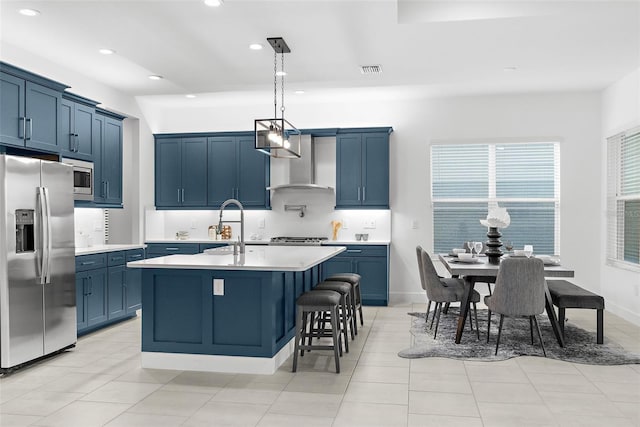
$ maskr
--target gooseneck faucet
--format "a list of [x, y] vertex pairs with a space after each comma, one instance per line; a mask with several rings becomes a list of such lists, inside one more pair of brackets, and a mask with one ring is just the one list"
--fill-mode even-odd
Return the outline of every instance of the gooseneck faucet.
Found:
[[222, 220], [224, 209], [230, 204], [235, 204], [240, 210], [240, 221], [223, 221], [229, 223], [233, 222], [235, 223], [240, 222], [241, 229], [240, 234], [240, 253], [243, 254], [245, 253], [244, 223], [244, 211], [243, 206], [238, 200], [234, 199], [229, 199], [224, 201], [220, 208], [219, 221], [218, 226], [218, 230], [222, 230], [223, 218]]

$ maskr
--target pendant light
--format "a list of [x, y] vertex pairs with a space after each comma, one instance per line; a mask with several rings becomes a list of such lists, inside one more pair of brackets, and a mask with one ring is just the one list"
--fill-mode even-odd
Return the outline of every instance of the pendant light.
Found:
[[[284, 104], [284, 77], [286, 74], [284, 70], [284, 54], [291, 52], [285, 41], [280, 37], [275, 38], [268, 38], [267, 40], [274, 50], [274, 113], [273, 118], [265, 119], [257, 119], [254, 121], [255, 137], [255, 148], [260, 151], [272, 157], [283, 158], [300, 158], [300, 148], [301, 132], [294, 126], [284, 118], [285, 107]], [[281, 88], [280, 118], [278, 117], [278, 75], [280, 78]], [[280, 55], [280, 71], [278, 71], [278, 55]]]

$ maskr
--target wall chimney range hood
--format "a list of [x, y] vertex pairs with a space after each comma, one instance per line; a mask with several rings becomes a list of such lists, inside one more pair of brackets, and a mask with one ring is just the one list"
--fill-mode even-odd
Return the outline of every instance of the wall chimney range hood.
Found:
[[287, 160], [289, 163], [289, 180], [287, 184], [270, 187], [266, 188], [273, 191], [290, 189], [305, 190], [317, 190], [334, 191], [333, 187], [316, 184], [315, 167], [315, 158], [313, 146], [313, 139], [311, 135], [301, 135], [300, 144], [300, 148], [301, 154], [300, 158], [292, 158]]

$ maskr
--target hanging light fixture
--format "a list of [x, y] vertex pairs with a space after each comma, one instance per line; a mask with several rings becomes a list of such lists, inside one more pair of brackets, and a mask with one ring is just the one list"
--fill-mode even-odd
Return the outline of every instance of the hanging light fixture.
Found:
[[[300, 148], [301, 132], [294, 126], [284, 118], [285, 107], [284, 104], [284, 78], [286, 74], [284, 70], [284, 54], [291, 52], [285, 41], [280, 37], [275, 38], [268, 38], [267, 40], [274, 50], [274, 113], [273, 118], [265, 119], [257, 119], [254, 121], [255, 137], [255, 148], [260, 151], [272, 157], [285, 158], [300, 158]], [[280, 77], [281, 88], [280, 118], [278, 117], [278, 77]], [[280, 71], [278, 71], [278, 55], [280, 55]]]

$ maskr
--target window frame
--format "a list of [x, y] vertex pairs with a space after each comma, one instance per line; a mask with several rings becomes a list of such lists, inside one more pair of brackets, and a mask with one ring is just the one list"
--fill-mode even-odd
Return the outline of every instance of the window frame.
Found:
[[[433, 243], [432, 248], [435, 252], [436, 243], [435, 238], [435, 217], [436, 203], [486, 203], [488, 208], [497, 204], [504, 208], [504, 203], [517, 202], [554, 203], [554, 255], [560, 255], [561, 198], [560, 193], [561, 183], [560, 166], [561, 162], [560, 153], [560, 140], [543, 140], [539, 139], [531, 140], [526, 139], [502, 140], [498, 138], [494, 140], [468, 141], [432, 141], [429, 148], [430, 156], [430, 198], [432, 218], [432, 229]], [[554, 155], [554, 197], [497, 197], [497, 173], [496, 154], [497, 146], [513, 144], [552, 144]], [[488, 146], [488, 198], [454, 198], [434, 197], [434, 159], [433, 150], [434, 146], [444, 146], [447, 145], [483, 145]]]
[[[625, 212], [624, 203], [630, 201], [640, 202], [640, 193], [628, 195], [622, 195], [622, 189], [623, 181], [622, 177], [623, 171], [622, 165], [623, 163], [622, 146], [627, 136], [640, 134], [640, 126], [636, 126], [606, 138], [607, 167], [606, 218], [606, 244], [605, 263], [609, 266], [632, 271], [640, 272], [640, 261], [636, 263], [624, 259], [624, 222]], [[620, 212], [619, 208], [620, 205], [624, 206]], [[623, 219], [621, 224], [619, 218]]]

